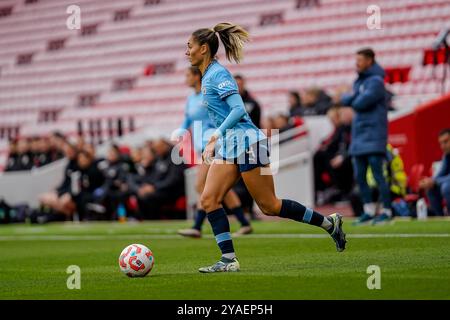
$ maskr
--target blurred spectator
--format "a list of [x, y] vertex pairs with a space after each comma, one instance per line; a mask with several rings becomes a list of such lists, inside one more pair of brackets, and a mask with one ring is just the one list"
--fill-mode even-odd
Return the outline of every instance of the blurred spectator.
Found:
[[238, 74], [234, 76], [238, 86], [239, 92], [244, 102], [245, 108], [251, 119], [254, 124], [260, 129], [261, 123], [260, 124], [261, 117], [261, 109], [259, 104], [247, 90], [245, 84], [245, 78], [241, 75]]
[[83, 136], [78, 136], [76, 140], [76, 141], [75, 145], [78, 150], [83, 150], [85, 146], [86, 142]]
[[273, 118], [273, 129], [278, 129], [279, 131], [279, 133], [281, 133], [290, 129], [294, 127], [294, 124], [290, 123], [289, 118], [287, 115], [280, 113]]
[[130, 157], [133, 162], [133, 163], [137, 164], [140, 163], [140, 162], [142, 158], [143, 147], [136, 147], [131, 150], [131, 152]]
[[34, 144], [35, 142], [35, 150], [33, 155], [33, 159], [34, 167], [40, 167], [48, 164], [52, 162], [52, 158], [49, 139], [45, 137], [40, 137], [42, 138], [36, 138]]
[[94, 199], [95, 203], [90, 204], [90, 209], [104, 215], [102, 217], [108, 220], [112, 219], [114, 214], [120, 204], [125, 205], [127, 195], [123, 192], [121, 186], [125, 183], [130, 172], [130, 164], [126, 162], [121, 153], [119, 146], [112, 144], [108, 151], [106, 160], [104, 160], [98, 163], [97, 167], [101, 170], [105, 180], [102, 186], [98, 188], [94, 191]]
[[16, 167], [13, 171], [26, 170], [30, 170], [33, 166], [32, 155], [30, 151], [30, 144], [28, 140], [29, 139], [21, 138], [23, 139], [19, 139], [17, 146], [17, 151], [18, 161]]
[[[96, 157], [96, 150], [94, 144], [90, 143], [84, 143], [81, 145], [83, 145], [82, 149], [89, 153], [95, 160]], [[102, 159], [98, 159], [99, 161], [104, 160]]]
[[314, 155], [314, 173], [317, 202], [320, 205], [329, 201], [341, 199], [350, 193], [353, 185], [353, 181], [352, 177], [353, 173], [351, 161], [348, 151], [351, 139], [351, 130], [352, 112], [350, 108], [345, 108], [333, 107], [327, 112], [327, 116], [333, 125], [334, 129], [331, 135], [321, 143], [319, 148]]
[[5, 171], [16, 171], [19, 166], [18, 146], [18, 140], [14, 139], [10, 141], [9, 148], [9, 154], [7, 162], [5, 169]]
[[441, 131], [438, 138], [441, 149], [444, 154], [440, 166], [440, 168], [433, 178], [423, 178], [419, 183], [420, 188], [427, 191], [427, 195], [429, 199], [432, 212], [436, 215], [440, 216], [444, 215], [443, 206], [443, 199], [445, 200], [447, 208], [447, 213], [450, 213], [450, 127]]
[[55, 161], [60, 159], [64, 157], [64, 153], [63, 148], [64, 150], [64, 144], [66, 143], [66, 139], [64, 135], [60, 132], [59, 131], [55, 131], [50, 135], [49, 144], [50, 142], [51, 157], [52, 161]]
[[139, 206], [141, 212], [144, 217], [148, 219], [152, 219], [159, 218], [160, 209], [163, 205], [175, 203], [178, 198], [184, 194], [184, 174], [185, 164], [175, 164], [171, 159], [171, 155], [173, 147], [169, 142], [164, 139], [159, 139], [152, 144], [152, 149], [156, 156], [156, 161], [153, 169], [151, 173], [152, 178], [149, 183], [145, 183], [140, 186], [137, 193]]
[[364, 214], [358, 219], [357, 223], [365, 223], [376, 217], [376, 203], [373, 202], [371, 190], [368, 185], [366, 177], [368, 166], [370, 165], [379, 190], [383, 206], [383, 213], [372, 222], [377, 223], [391, 219], [392, 215], [389, 186], [383, 174], [383, 164], [386, 159], [387, 131], [387, 116], [386, 93], [384, 82], [385, 72], [375, 60], [375, 52], [370, 48], [357, 51], [356, 59], [356, 67], [358, 74], [353, 86], [353, 92], [342, 96], [341, 105], [350, 106], [354, 109], [355, 113], [352, 125], [352, 135], [350, 149], [350, 153], [353, 157], [355, 175], [364, 205]]
[[45, 193], [39, 196], [40, 207], [39, 214], [40, 217], [38, 222], [56, 221], [65, 220], [70, 217], [71, 217], [75, 209], [75, 205], [72, 200], [71, 193], [72, 182], [71, 181], [72, 173], [78, 170], [77, 161], [77, 151], [74, 145], [67, 142], [62, 146], [63, 148], [64, 154], [68, 161], [68, 162], [64, 170], [64, 175], [63, 180], [55, 190]]
[[331, 97], [326, 94], [322, 89], [316, 88], [310, 88], [305, 91], [302, 96], [302, 109], [301, 116], [321, 115], [325, 115], [328, 110], [333, 104]]
[[339, 85], [334, 91], [334, 93], [332, 97], [332, 101], [333, 105], [338, 106], [342, 105], [341, 104], [341, 99], [344, 94], [350, 91], [351, 91], [351, 86], [347, 85]]
[[97, 188], [100, 188], [104, 182], [104, 176], [96, 163], [91, 153], [90, 153], [85, 150], [79, 150], [77, 156], [77, 165], [80, 170], [72, 174], [72, 179], [71, 196], [76, 205], [76, 209], [78, 213], [80, 220], [86, 220], [90, 219], [89, 213], [92, 212], [98, 213], [94, 195]]
[[136, 173], [128, 176], [127, 180], [122, 186], [122, 191], [126, 191], [130, 195], [138, 196], [139, 186], [146, 184], [154, 184], [154, 167], [156, 158], [152, 150], [147, 146], [145, 146], [140, 149], [140, 154], [138, 158], [134, 157], [135, 161]]
[[62, 149], [65, 142], [59, 137], [55, 138], [53, 134], [50, 138], [44, 137], [34, 137], [29, 139], [23, 138], [11, 141], [10, 146], [10, 152], [5, 171], [12, 171], [29, 170], [33, 168], [38, 168], [46, 165], [63, 157], [63, 153]]
[[288, 94], [289, 114], [290, 117], [300, 116], [300, 118], [303, 114], [303, 111], [301, 101], [300, 94], [296, 91], [290, 91]]

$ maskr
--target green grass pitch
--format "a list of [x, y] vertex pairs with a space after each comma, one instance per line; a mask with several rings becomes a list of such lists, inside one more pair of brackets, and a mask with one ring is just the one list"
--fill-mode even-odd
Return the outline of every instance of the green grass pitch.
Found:
[[[318, 228], [285, 220], [254, 222], [255, 234], [234, 239], [235, 248], [241, 264], [241, 273], [201, 274], [197, 271], [198, 267], [215, 262], [221, 256], [212, 237], [210, 225], [205, 223], [203, 239], [186, 239], [176, 235], [177, 228], [190, 226], [190, 222], [184, 221], [132, 223], [121, 224], [115, 223], [54, 224], [41, 226], [17, 225], [0, 226], [0, 299], [238, 299], [450, 299], [450, 219], [431, 219], [424, 221], [396, 220], [392, 225], [351, 227], [351, 219], [345, 219], [344, 228], [347, 234], [347, 250], [342, 253], [336, 252], [334, 243], [327, 234]], [[155, 257], [155, 265], [149, 276], [142, 278], [128, 278], [119, 271], [118, 257], [122, 249], [133, 243], [142, 243], [152, 250]], [[65, 269], [70, 265], [78, 265], [81, 270], [81, 290], [67, 290], [66, 281], [69, 276]], [[371, 265], [379, 265], [381, 273], [381, 288], [372, 290], [367, 289], [367, 268]], [[236, 222], [232, 222], [232, 231], [239, 227]]]

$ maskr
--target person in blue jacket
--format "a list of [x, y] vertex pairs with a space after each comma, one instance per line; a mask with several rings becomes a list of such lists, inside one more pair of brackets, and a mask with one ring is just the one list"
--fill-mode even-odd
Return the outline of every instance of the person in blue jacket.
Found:
[[[341, 99], [341, 105], [350, 106], [355, 110], [352, 125], [351, 142], [349, 152], [352, 157], [356, 181], [358, 186], [363, 204], [364, 211], [355, 224], [364, 224], [370, 222], [377, 223], [386, 222], [392, 218], [391, 202], [389, 186], [383, 174], [383, 164], [386, 159], [386, 150], [388, 134], [388, 121], [387, 117], [388, 107], [387, 102], [388, 96], [384, 84], [385, 72], [375, 59], [375, 52], [369, 48], [358, 50], [356, 58], [356, 67], [358, 74], [353, 86], [353, 91], [349, 94], [344, 94]], [[378, 187], [383, 208], [380, 215], [376, 216], [376, 205], [371, 198], [371, 191], [367, 183], [366, 175], [369, 164], [371, 168]]]
[[441, 130], [439, 137], [439, 144], [444, 154], [441, 163], [440, 168], [432, 178], [424, 178], [419, 183], [419, 187], [427, 191], [427, 195], [430, 201], [431, 208], [434, 214], [440, 216], [444, 215], [442, 204], [442, 200], [445, 199], [448, 213], [450, 214], [450, 128]]
[[[188, 97], [185, 108], [185, 115], [184, 120], [178, 132], [181, 134], [192, 128], [192, 137], [194, 149], [197, 155], [201, 155], [211, 135], [216, 128], [210, 120], [206, 109], [203, 105], [203, 96], [201, 92], [201, 72], [197, 67], [191, 66], [186, 72], [186, 84], [194, 89], [194, 92]], [[246, 219], [239, 196], [231, 188], [224, 198], [224, 203], [232, 214], [234, 214], [242, 227], [233, 235], [238, 236], [252, 233], [253, 230], [248, 219]], [[196, 238], [201, 237], [202, 226], [206, 216], [206, 212], [202, 207], [200, 201], [197, 202], [197, 212], [195, 217], [194, 224], [191, 228], [178, 230], [178, 233], [183, 236]], [[199, 195], [203, 192], [209, 165], [203, 163], [198, 166], [196, 185], [196, 189]], [[196, 122], [200, 126], [195, 126]]]
[[345, 234], [342, 228], [342, 216], [336, 213], [326, 217], [316, 211], [290, 199], [281, 199], [276, 196], [270, 164], [268, 139], [263, 132], [256, 127], [247, 113], [235, 80], [232, 75], [216, 58], [219, 46], [219, 38], [224, 46], [226, 58], [230, 61], [241, 62], [244, 43], [250, 38], [248, 32], [239, 25], [228, 23], [220, 23], [212, 28], [204, 28], [194, 31], [188, 40], [186, 54], [192, 66], [197, 66], [202, 74], [202, 84], [203, 104], [207, 109], [210, 118], [216, 128], [203, 151], [202, 160], [210, 165], [204, 189], [200, 200], [210, 222], [216, 242], [222, 254], [220, 260], [214, 264], [199, 268], [201, 273], [231, 272], [240, 271], [240, 265], [234, 249], [228, 220], [222, 204], [224, 197], [238, 179], [242, 178], [247, 188], [262, 212], [266, 215], [282, 217], [320, 227], [327, 231], [335, 242], [337, 251], [342, 253], [346, 244]]

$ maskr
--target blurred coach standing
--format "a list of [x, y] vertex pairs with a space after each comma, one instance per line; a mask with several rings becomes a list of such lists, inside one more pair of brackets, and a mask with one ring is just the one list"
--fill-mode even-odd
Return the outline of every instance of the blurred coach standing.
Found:
[[[375, 52], [369, 48], [358, 50], [356, 57], [356, 67], [358, 76], [353, 85], [353, 91], [349, 94], [344, 94], [341, 99], [341, 104], [345, 106], [351, 106], [355, 113], [352, 124], [352, 129], [350, 151], [352, 157], [355, 175], [364, 207], [364, 212], [356, 223], [366, 223], [370, 221], [377, 223], [392, 219], [390, 192], [388, 184], [383, 174], [383, 163], [386, 159], [386, 150], [388, 131], [387, 110], [387, 95], [384, 83], [385, 72], [375, 60]], [[382, 214], [376, 217], [376, 206], [371, 197], [371, 192], [366, 180], [366, 175], [369, 164], [372, 169], [373, 174], [378, 186], [383, 207]]]

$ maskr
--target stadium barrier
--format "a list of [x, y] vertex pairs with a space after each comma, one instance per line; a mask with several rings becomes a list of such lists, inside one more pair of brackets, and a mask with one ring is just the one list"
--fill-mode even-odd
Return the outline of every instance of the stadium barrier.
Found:
[[38, 196], [43, 193], [53, 189], [62, 181], [65, 167], [67, 163], [67, 159], [62, 159], [40, 168], [36, 168], [29, 171], [6, 172], [0, 173], [0, 198], [3, 198], [9, 205], [15, 205], [27, 203], [32, 207], [37, 207], [39, 204]]

